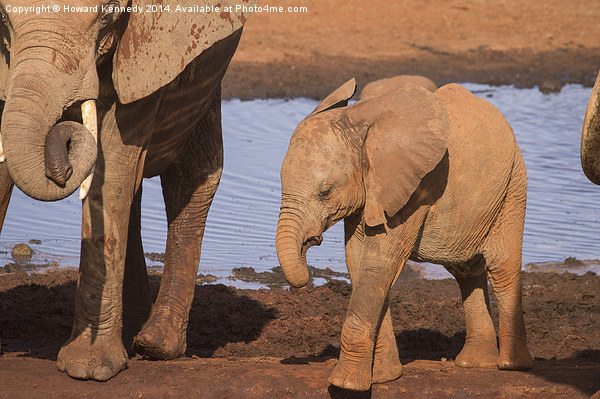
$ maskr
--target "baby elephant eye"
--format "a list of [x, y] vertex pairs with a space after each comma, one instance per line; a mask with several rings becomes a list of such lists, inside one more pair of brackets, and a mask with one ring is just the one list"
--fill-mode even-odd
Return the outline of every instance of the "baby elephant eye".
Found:
[[331, 192], [331, 188], [328, 188], [323, 190], [319, 193], [319, 197], [322, 199], [323, 199], [329, 196], [330, 192]]

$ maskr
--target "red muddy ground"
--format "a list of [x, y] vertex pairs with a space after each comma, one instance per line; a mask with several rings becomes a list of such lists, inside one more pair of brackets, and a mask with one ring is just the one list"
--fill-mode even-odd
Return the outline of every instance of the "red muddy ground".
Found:
[[[440, 84], [454, 81], [539, 86], [545, 91], [559, 90], [567, 82], [591, 85], [600, 65], [600, 3], [596, 0], [565, 2], [561, 0], [451, 1], [410, 1], [274, 0], [268, 5], [308, 6], [308, 14], [255, 14], [249, 19], [238, 51], [224, 80], [224, 97], [322, 97], [351, 77], [356, 77], [359, 84], [400, 73], [425, 74]], [[107, 383], [74, 381], [55, 369], [56, 354], [70, 333], [76, 272], [62, 271], [29, 276], [21, 272], [0, 275], [0, 398], [59, 397], [119, 398], [212, 397], [224, 398], [348, 397], [348, 393], [329, 388], [327, 378], [335, 364], [350, 288], [342, 282], [294, 293], [280, 289], [253, 291], [206, 285], [197, 287], [188, 334], [188, 354], [180, 360], [160, 363], [131, 358], [130, 368]], [[464, 342], [464, 323], [457, 284], [452, 280], [428, 281], [417, 278], [400, 281], [393, 290], [391, 303], [400, 356], [405, 365], [403, 377], [355, 397], [550, 397], [587, 398], [600, 389], [600, 277], [590, 274], [584, 276], [525, 273], [524, 306], [529, 346], [537, 362], [530, 372], [503, 372], [493, 369], [474, 370], [457, 368], [452, 362]], [[159, 276], [152, 276], [152, 286], [156, 289]]]
[[[220, 285], [197, 286], [188, 334], [188, 351], [184, 359], [168, 362], [155, 362], [132, 358], [130, 368], [106, 384], [71, 380], [55, 369], [56, 354], [70, 333], [76, 272], [72, 270], [31, 276], [18, 272], [0, 276], [0, 332], [4, 354], [0, 358], [0, 397], [31, 397], [83, 395], [90, 397], [152, 397], [197, 395], [201, 397], [326, 397], [332, 393], [345, 395], [328, 387], [327, 378], [339, 354], [340, 332], [349, 300], [350, 288], [345, 282], [330, 282], [325, 286], [294, 292], [281, 289], [261, 290], [241, 290]], [[586, 398], [600, 388], [600, 277], [591, 273], [581, 276], [544, 273], [526, 273], [524, 284], [524, 308], [530, 350], [536, 359], [535, 368], [528, 372], [504, 372], [493, 369], [459, 369], [452, 362], [464, 342], [464, 319], [460, 303], [458, 286], [453, 280], [427, 281], [403, 272], [391, 295], [392, 314], [405, 375], [397, 381], [373, 387], [372, 397], [395, 397], [402, 393], [410, 397], [457, 396], [506, 397], [523, 396]], [[160, 276], [155, 274], [152, 278], [152, 287], [156, 293]], [[493, 316], [497, 321], [497, 308], [492, 297]]]

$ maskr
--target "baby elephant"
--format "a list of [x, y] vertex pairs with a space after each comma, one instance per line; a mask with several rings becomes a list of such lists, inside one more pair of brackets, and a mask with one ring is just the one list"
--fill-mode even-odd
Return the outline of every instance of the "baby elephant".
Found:
[[[357, 88], [352, 79], [330, 94], [295, 130], [281, 170], [282, 202], [277, 231], [277, 253], [287, 280], [294, 287], [304, 286], [309, 280], [306, 258], [307, 249], [322, 242], [322, 233], [338, 221], [344, 219], [346, 259], [353, 290], [341, 338], [341, 356], [329, 380], [333, 385], [352, 390], [368, 390], [372, 384], [390, 381], [399, 377], [402, 371], [388, 306], [388, 294], [407, 259], [442, 264], [456, 279], [460, 287], [466, 318], [466, 342], [455, 363], [465, 367], [497, 367], [508, 370], [524, 370], [532, 367], [533, 362], [527, 348], [521, 301], [521, 252], [526, 200], [526, 170], [511, 127], [495, 107], [456, 84], [447, 85], [432, 93], [420, 87], [409, 85], [379, 97], [347, 105]], [[498, 301], [499, 315], [499, 351], [490, 312], [486, 276], [490, 280]]]

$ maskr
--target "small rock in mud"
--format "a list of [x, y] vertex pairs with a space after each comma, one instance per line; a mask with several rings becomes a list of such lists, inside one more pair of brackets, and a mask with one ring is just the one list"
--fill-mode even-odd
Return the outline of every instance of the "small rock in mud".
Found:
[[565, 267], [569, 267], [576, 266], [574, 267], [580, 266], [584, 266], [587, 264], [584, 262], [574, 257], [568, 257], [564, 260], [563, 264]]
[[209, 284], [213, 283], [218, 280], [218, 277], [210, 274], [205, 275], [203, 274], [198, 274], [196, 279], [196, 283], [201, 285], [205, 284]]
[[554, 93], [558, 93], [562, 90], [563, 84], [562, 82], [557, 79], [550, 78], [546, 78], [539, 86], [539, 90], [544, 94]]
[[33, 251], [29, 245], [24, 243], [21, 243], [14, 246], [11, 253], [13, 259], [18, 259], [20, 260], [25, 259], [29, 259], [32, 257]]

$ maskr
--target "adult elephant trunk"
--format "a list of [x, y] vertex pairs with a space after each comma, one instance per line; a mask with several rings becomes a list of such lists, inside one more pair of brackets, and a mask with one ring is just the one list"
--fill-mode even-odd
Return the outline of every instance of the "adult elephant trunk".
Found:
[[282, 207], [278, 223], [276, 238], [276, 248], [279, 261], [285, 276], [290, 285], [294, 287], [301, 287], [306, 285], [309, 280], [309, 273], [306, 258], [306, 253], [309, 247], [322, 243], [322, 236], [311, 236], [305, 227], [306, 223], [305, 218], [295, 211], [286, 207]]
[[[88, 175], [96, 160], [97, 150], [96, 142], [88, 129], [80, 123], [72, 122], [57, 123], [65, 108], [75, 100], [69, 85], [64, 84], [64, 80], [58, 79], [50, 73], [46, 76], [39, 72], [48, 70], [48, 65], [43, 61], [26, 61], [18, 62], [14, 60], [16, 67], [10, 80], [2, 120], [2, 145], [9, 172], [16, 185], [25, 193], [33, 198], [45, 201], [52, 201], [64, 198], [73, 193]], [[89, 127], [95, 131], [97, 127]]]
[[583, 171], [589, 180], [600, 186], [600, 73], [599, 73], [592, 91], [585, 116], [582, 132], [581, 143], [581, 162]]

